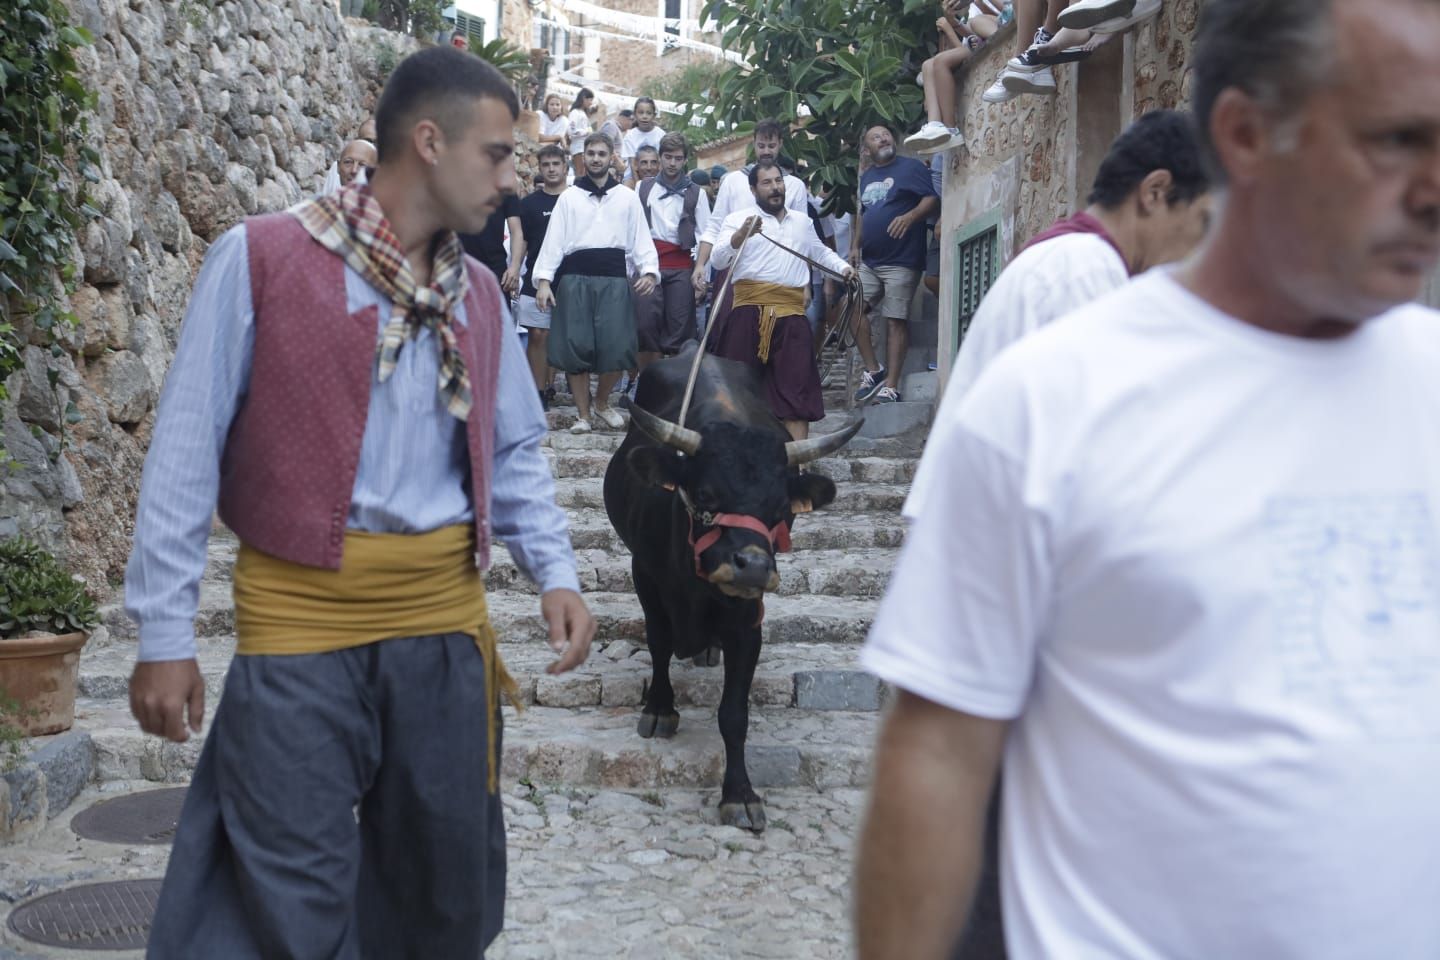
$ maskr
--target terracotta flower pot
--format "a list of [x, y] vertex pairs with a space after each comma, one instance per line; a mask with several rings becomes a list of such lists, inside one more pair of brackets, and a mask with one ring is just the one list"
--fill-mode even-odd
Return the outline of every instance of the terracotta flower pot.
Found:
[[20, 716], [9, 721], [27, 736], [47, 735], [65, 731], [73, 725], [79, 653], [90, 635], [86, 632], [77, 632], [58, 636], [0, 639], [0, 690], [20, 705]]

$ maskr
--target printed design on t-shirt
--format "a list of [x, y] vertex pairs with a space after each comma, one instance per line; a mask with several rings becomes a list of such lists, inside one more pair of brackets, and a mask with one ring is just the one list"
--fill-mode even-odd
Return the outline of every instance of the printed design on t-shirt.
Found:
[[1440, 568], [1433, 515], [1426, 494], [1418, 493], [1335, 497], [1276, 497], [1267, 502], [1264, 521], [1272, 562], [1275, 636], [1286, 692], [1295, 700], [1334, 713], [1338, 728], [1350, 727], [1358, 738], [1369, 740], [1426, 740], [1440, 736], [1440, 604], [1437, 584]]
[[861, 197], [862, 207], [869, 207], [884, 202], [895, 185], [894, 177], [888, 177], [880, 181], [875, 181], [864, 187]]

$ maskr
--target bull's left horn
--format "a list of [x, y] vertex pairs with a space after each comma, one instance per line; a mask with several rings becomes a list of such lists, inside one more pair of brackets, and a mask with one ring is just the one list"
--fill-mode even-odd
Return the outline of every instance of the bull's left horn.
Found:
[[632, 404], [630, 410], [631, 420], [653, 439], [693, 457], [698, 452], [702, 439], [700, 433], [656, 416], [638, 405]]
[[856, 417], [850, 424], [838, 431], [802, 440], [789, 441], [785, 446], [788, 466], [798, 466], [818, 459], [841, 448], [859, 431], [864, 421], [864, 417]]

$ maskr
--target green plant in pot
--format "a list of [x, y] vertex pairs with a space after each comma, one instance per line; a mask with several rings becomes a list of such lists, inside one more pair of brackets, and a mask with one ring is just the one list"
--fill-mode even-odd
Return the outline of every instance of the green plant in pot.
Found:
[[99, 619], [96, 602], [53, 556], [27, 539], [17, 538], [0, 542], [0, 693], [15, 706], [0, 721], [27, 736], [53, 734], [68, 729], [73, 723], [79, 653]]

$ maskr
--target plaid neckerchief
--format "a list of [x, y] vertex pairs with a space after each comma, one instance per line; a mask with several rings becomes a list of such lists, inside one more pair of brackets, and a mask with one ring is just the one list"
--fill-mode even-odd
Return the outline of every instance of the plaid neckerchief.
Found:
[[368, 184], [352, 184], [337, 192], [297, 204], [290, 211], [319, 243], [338, 255], [370, 284], [390, 297], [393, 309], [377, 348], [379, 380], [383, 383], [392, 375], [405, 339], [416, 335], [422, 325], [434, 332], [440, 352], [438, 388], [450, 414], [461, 420], [467, 420], [472, 403], [471, 382], [452, 327], [453, 311], [465, 295], [467, 286], [461, 243], [452, 231], [442, 235], [435, 248], [430, 285], [418, 287], [402, 250]]

